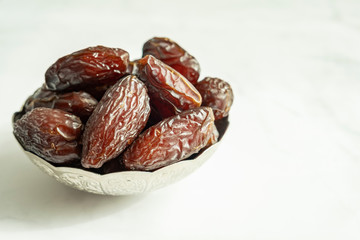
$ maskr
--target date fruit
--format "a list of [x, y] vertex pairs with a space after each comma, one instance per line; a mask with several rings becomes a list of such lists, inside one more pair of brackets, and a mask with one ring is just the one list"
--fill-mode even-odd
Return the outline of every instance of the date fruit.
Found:
[[228, 116], [229, 111], [233, 102], [233, 92], [231, 86], [227, 82], [223, 80], [218, 78], [207, 77], [195, 85], [195, 86], [200, 93], [202, 97], [202, 106], [207, 106], [212, 108], [214, 112], [215, 118], [217, 120], [222, 118]]
[[35, 93], [27, 99], [24, 105], [24, 111], [27, 112], [35, 108], [42, 107], [60, 109], [72, 113], [77, 116], [86, 121], [93, 111], [97, 105], [98, 101], [89, 94], [85, 92], [79, 91], [80, 92], [59, 93], [47, 90], [42, 87], [35, 91]]
[[217, 142], [219, 137], [219, 133], [215, 124], [213, 127], [212, 133], [207, 144], [206, 143], [206, 147], [209, 147]]
[[82, 165], [86, 168], [99, 168], [106, 162], [118, 156], [127, 146], [131, 144], [145, 126], [150, 113], [150, 109], [149, 98], [146, 87], [136, 76], [130, 75], [123, 78], [110, 88], [109, 88], [96, 107], [85, 126], [83, 137]]
[[179, 114], [166, 119], [152, 126], [142, 133], [125, 151], [123, 155], [123, 162], [125, 167], [129, 170], [151, 171], [182, 160], [199, 151], [208, 144], [213, 134], [215, 126], [214, 123], [214, 116], [211, 108], [207, 107], [202, 107], [185, 111]]
[[82, 124], [80, 119], [74, 115], [58, 109], [43, 108], [39, 107], [32, 110], [23, 115], [21, 118], [14, 123], [14, 135], [25, 150], [32, 152], [50, 162], [55, 163], [63, 163], [75, 160], [80, 160], [80, 146], [78, 142], [81, 134]]
[[14, 135], [25, 150], [29, 151], [50, 162], [56, 167], [62, 166], [80, 169], [100, 174], [132, 170], [145, 171], [152, 171], [185, 159], [190, 161], [198, 156], [200, 150], [205, 149], [220, 140], [228, 125], [228, 114], [233, 101], [233, 93], [230, 85], [221, 79], [208, 77], [199, 83], [200, 66], [198, 61], [178, 44], [169, 38], [154, 37], [143, 44], [142, 59], [130, 61], [128, 52], [119, 48], [110, 48], [103, 46], [88, 47], [62, 57], [50, 66], [45, 73], [45, 83], [28, 98], [19, 112], [14, 113], [13, 118]]
[[46, 71], [45, 75], [46, 85], [49, 90], [57, 91], [68, 90], [78, 90], [90, 86], [97, 86], [106, 84], [115, 83], [118, 79], [126, 74], [129, 62], [129, 53], [119, 48], [110, 48], [102, 46], [92, 47], [86, 48], [65, 56], [59, 59]]
[[152, 108], [161, 115], [161, 118], [166, 118], [186, 110], [199, 107], [202, 101], [200, 93], [196, 89], [190, 82], [175, 70], [149, 54], [143, 58], [137, 61], [136, 66], [137, 70], [136, 71], [139, 77], [145, 84], [147, 86]]
[[111, 84], [105, 84], [97, 86], [93, 86], [87, 87], [82, 89], [83, 91], [88, 93], [92, 96], [97, 100], [100, 101], [103, 96], [108, 89], [113, 85], [115, 84], [113, 83]]
[[176, 70], [186, 78], [193, 84], [197, 83], [200, 73], [200, 66], [198, 61], [191, 55], [181, 47], [175, 42], [168, 38], [160, 37], [154, 37], [146, 42], [143, 47], [143, 57], [147, 55], [151, 55], [168, 65]]

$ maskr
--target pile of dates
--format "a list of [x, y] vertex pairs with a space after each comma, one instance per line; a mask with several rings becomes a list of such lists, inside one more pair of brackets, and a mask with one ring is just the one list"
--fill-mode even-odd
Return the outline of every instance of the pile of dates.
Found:
[[207, 77], [199, 82], [200, 66], [196, 59], [175, 42], [167, 38], [154, 37], [143, 45], [143, 58], [130, 62], [128, 52], [119, 48], [110, 48], [102, 46], [90, 47], [62, 57], [49, 67], [45, 74], [45, 83], [26, 100], [22, 110], [14, 115], [14, 135], [25, 150], [29, 151], [57, 166], [66, 166], [77, 167], [101, 173], [131, 170], [152, 171], [176, 162], [183, 160], [218, 141], [219, 133], [214, 122], [227, 116], [233, 101], [233, 93], [229, 84], [219, 78]]

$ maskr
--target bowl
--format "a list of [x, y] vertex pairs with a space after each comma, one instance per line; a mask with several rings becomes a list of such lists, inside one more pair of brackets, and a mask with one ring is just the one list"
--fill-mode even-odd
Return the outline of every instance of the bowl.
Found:
[[[56, 166], [43, 159], [31, 152], [27, 151], [20, 146], [30, 160], [45, 173], [59, 182], [76, 189], [96, 194], [117, 196], [138, 194], [152, 191], [166, 186], [182, 179], [192, 173], [201, 166], [204, 162], [208, 160], [218, 147], [229, 125], [228, 117], [215, 121], [219, 134], [219, 141], [215, 144], [186, 159], [151, 172], [141, 171], [124, 171], [105, 174], [100, 174], [88, 171], [83, 169], [70, 167], [62, 167]], [[13, 117], [13, 122], [19, 117], [16, 112]]]

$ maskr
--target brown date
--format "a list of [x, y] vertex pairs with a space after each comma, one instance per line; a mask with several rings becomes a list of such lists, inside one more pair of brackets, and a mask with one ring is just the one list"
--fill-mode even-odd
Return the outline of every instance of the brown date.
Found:
[[150, 109], [149, 98], [146, 87], [136, 76], [130, 75], [123, 78], [110, 88], [106, 92], [96, 107], [93, 113], [86, 124], [83, 137], [82, 165], [86, 168], [99, 168], [106, 162], [118, 156], [138, 135], [145, 126], [150, 113]]
[[43, 108], [39, 107], [32, 110], [23, 115], [21, 118], [14, 123], [14, 135], [25, 150], [32, 152], [50, 162], [55, 163], [63, 163], [75, 160], [80, 160], [80, 146], [78, 142], [81, 134], [82, 124], [80, 119], [74, 115], [58, 109]]
[[212, 108], [214, 112], [215, 118], [217, 120], [222, 118], [228, 116], [229, 111], [233, 102], [233, 92], [230, 84], [223, 80], [218, 78], [207, 77], [195, 85], [195, 86], [200, 93], [202, 97], [202, 106], [207, 106]]
[[212, 133], [207, 144], [206, 143], [206, 147], [208, 147], [214, 144], [218, 141], [219, 135], [219, 133], [215, 124], [213, 127]]
[[148, 89], [148, 91], [151, 101], [152, 108], [161, 115], [161, 118], [166, 118], [186, 110], [198, 107], [201, 105], [201, 95], [191, 83], [175, 70], [149, 54], [136, 62], [136, 72], [140, 79], [143, 80]]
[[200, 73], [200, 66], [198, 61], [191, 55], [181, 47], [175, 42], [168, 38], [160, 37], [154, 37], [146, 42], [143, 46], [143, 57], [147, 55], [151, 55], [168, 65], [176, 70], [186, 78], [193, 84], [197, 83]]
[[92, 96], [97, 100], [100, 101], [100, 100], [103, 96], [107, 90], [108, 89], [113, 85], [116, 83], [111, 83], [113, 84], [105, 84], [97, 86], [92, 86], [83, 88], [82, 91], [89, 93]]
[[68, 90], [80, 90], [85, 87], [102, 85], [115, 83], [118, 79], [126, 74], [129, 62], [129, 53], [119, 48], [110, 48], [102, 46], [97, 46], [86, 48], [65, 56], [59, 59], [46, 71], [45, 75], [46, 85], [49, 90], [57, 91]]
[[163, 120], [147, 129], [127, 148], [122, 156], [124, 165], [127, 169], [132, 170], [149, 171], [157, 169], [182, 160], [199, 151], [208, 144], [213, 134], [215, 126], [214, 123], [214, 116], [211, 108], [207, 107], [202, 107], [185, 111], [179, 114]]
[[72, 113], [77, 116], [86, 121], [93, 111], [97, 105], [98, 101], [89, 94], [85, 92], [79, 91], [80, 92], [59, 93], [47, 90], [42, 87], [35, 91], [35, 93], [27, 99], [24, 105], [24, 111], [27, 112], [35, 108], [42, 107], [60, 109]]

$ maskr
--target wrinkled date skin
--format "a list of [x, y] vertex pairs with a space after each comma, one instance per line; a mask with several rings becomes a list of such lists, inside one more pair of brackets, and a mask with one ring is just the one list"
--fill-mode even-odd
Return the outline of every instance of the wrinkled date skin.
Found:
[[81, 118], [83, 121], [87, 120], [97, 105], [98, 101], [89, 94], [85, 92], [79, 91], [80, 92], [58, 93], [47, 90], [44, 88], [39, 88], [35, 93], [26, 100], [24, 107], [24, 111], [27, 112], [35, 108], [42, 107], [60, 109], [72, 113], [77, 116]]
[[126, 74], [129, 62], [129, 53], [119, 48], [110, 48], [102, 46], [97, 46], [95, 47], [90, 47], [70, 54], [59, 59], [46, 71], [45, 75], [46, 85], [49, 90], [57, 91], [70, 90], [78, 90], [90, 86], [95, 86], [113, 83]]
[[213, 134], [215, 126], [214, 123], [214, 116], [211, 108], [207, 107], [195, 108], [166, 119], [154, 125], [142, 133], [123, 154], [123, 162], [125, 167], [129, 170], [152, 171], [187, 158], [192, 154], [196, 153], [208, 144]]
[[86, 168], [99, 168], [106, 162], [118, 156], [127, 146], [131, 144], [145, 126], [150, 113], [150, 105], [146, 87], [136, 76], [130, 75], [120, 80], [108, 90], [100, 101], [86, 124], [83, 137], [82, 165]]
[[216, 125], [214, 125], [211, 136], [210, 137], [208, 142], [205, 147], [209, 147], [217, 142], [219, 138], [219, 133], [217, 129]]
[[168, 38], [160, 37], [154, 37], [146, 42], [143, 46], [143, 57], [147, 55], [151, 55], [168, 65], [176, 70], [186, 78], [193, 84], [196, 84], [200, 74], [200, 66], [198, 61], [191, 55], [181, 47], [175, 42]]
[[200, 93], [202, 97], [202, 106], [207, 106], [212, 108], [214, 112], [215, 118], [217, 120], [222, 118], [228, 116], [231, 106], [233, 102], [233, 92], [231, 86], [227, 82], [223, 80], [218, 78], [207, 77], [195, 85], [195, 86]]
[[74, 115], [58, 109], [43, 108], [36, 108], [28, 112], [14, 123], [14, 134], [25, 150], [32, 152], [50, 162], [55, 163], [64, 163], [75, 160], [80, 160], [80, 156], [81, 150], [78, 141], [80, 138], [82, 126], [81, 120]]
[[189, 109], [200, 107], [202, 101], [200, 93], [196, 89], [190, 82], [175, 70], [149, 54], [136, 62], [136, 69], [135, 71], [141, 80], [146, 84], [151, 101], [152, 108], [161, 115], [161, 119], [169, 117]]

